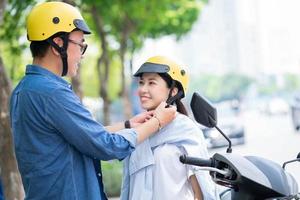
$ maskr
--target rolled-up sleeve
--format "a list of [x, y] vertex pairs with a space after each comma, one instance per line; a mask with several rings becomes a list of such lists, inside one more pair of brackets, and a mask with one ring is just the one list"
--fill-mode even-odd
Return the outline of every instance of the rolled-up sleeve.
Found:
[[56, 90], [54, 95], [48, 98], [46, 114], [46, 118], [50, 125], [71, 144], [79, 151], [87, 155], [101, 160], [122, 159], [129, 155], [135, 148], [137, 139], [136, 132], [132, 129], [125, 129], [117, 132], [117, 134], [108, 132], [104, 127], [104, 126], [94, 120], [89, 112], [81, 103], [78, 98], [74, 95], [73, 91], [66, 88], [61, 88]]
[[125, 137], [127, 141], [130, 142], [131, 146], [135, 147], [137, 144], [137, 135], [134, 129], [129, 129], [132, 131], [128, 131], [128, 129], [125, 129], [121, 130], [117, 132], [116, 133], [124, 137], [124, 139]]

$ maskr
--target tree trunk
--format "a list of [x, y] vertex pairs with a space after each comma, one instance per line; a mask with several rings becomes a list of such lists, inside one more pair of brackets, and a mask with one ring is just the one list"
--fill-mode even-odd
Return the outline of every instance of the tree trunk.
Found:
[[[81, 77], [80, 68], [79, 68], [76, 76], [71, 78], [71, 82], [73, 90], [80, 99], [82, 101], [83, 96], [83, 92], [81, 84]], [[75, 0], [63, 0], [61, 1], [69, 4], [70, 4], [74, 6], [76, 6], [75, 2], [73, 1]]]
[[121, 87], [120, 95], [123, 101], [124, 114], [125, 118], [129, 119], [132, 115], [132, 107], [129, 95], [129, 91], [128, 87], [130, 86], [131, 82], [131, 76], [128, 83], [126, 82], [125, 63], [125, 57], [127, 46], [128, 38], [131, 28], [131, 24], [128, 18], [125, 18], [125, 22], [122, 31], [120, 45], [120, 50], [121, 68], [121, 82], [122, 86]]
[[7, 1], [5, 0], [0, 0], [0, 25], [1, 25], [3, 21], [2, 22], [3, 18], [6, 4]]
[[103, 28], [103, 23], [101, 17], [98, 12], [96, 7], [94, 5], [92, 8], [92, 14], [95, 21], [96, 29], [98, 34], [101, 41], [101, 45], [102, 53], [97, 62], [97, 68], [99, 79], [100, 86], [100, 90], [99, 92], [100, 96], [103, 100], [103, 124], [106, 125], [110, 124], [110, 106], [111, 102], [108, 95], [108, 89], [109, 69], [110, 65], [109, 56], [108, 44], [106, 38], [106, 34]]
[[103, 122], [101, 122], [105, 125], [109, 125], [110, 123], [110, 106], [111, 102], [109, 99], [107, 91], [108, 85], [107, 86], [107, 81], [105, 77], [105, 72], [103, 72], [103, 70], [107, 72], [109, 64], [106, 63], [108, 62], [104, 62], [104, 69], [100, 69], [103, 67], [101, 67], [103, 62], [104, 56], [105, 54], [103, 53], [98, 59], [97, 63], [97, 67], [98, 75], [100, 82], [100, 87], [99, 92], [100, 96], [103, 100]]
[[76, 76], [74, 77], [72, 77], [71, 81], [72, 87], [77, 96], [79, 97], [82, 102], [83, 95], [83, 92], [82, 87], [81, 80], [80, 76], [81, 78], [80, 68], [79, 68]]
[[21, 178], [18, 171], [17, 163], [15, 157], [12, 138], [12, 133], [10, 127], [9, 113], [8, 109], [9, 99], [11, 92], [11, 86], [10, 81], [7, 77], [1, 57], [0, 58], [0, 156], [0, 168], [1, 178], [3, 183], [5, 198], [9, 200], [20, 199], [24, 199], [24, 193]]
[[[4, 66], [1, 55], [0, 56], [0, 156], [0, 175], [3, 185], [4, 195], [7, 200], [24, 199], [24, 193], [21, 178], [17, 167], [17, 163], [15, 157], [12, 138], [12, 133], [10, 127], [9, 115], [8, 106], [9, 98], [11, 94], [11, 84], [9, 80], [5, 71]], [[0, 26], [2, 22], [6, 4], [6, 0], [0, 0]]]
[[131, 118], [132, 114], [132, 108], [130, 99], [129, 94], [128, 85], [130, 85], [131, 81], [130, 79], [129, 83], [126, 82], [125, 65], [125, 50], [126, 48], [123, 49], [121, 44], [121, 49], [120, 54], [122, 67], [121, 80], [122, 85], [120, 95], [122, 99], [123, 103], [124, 113], [125, 118], [127, 119]]
[[75, 6], [75, 4], [73, 0], [63, 0], [61, 1], [72, 5]]

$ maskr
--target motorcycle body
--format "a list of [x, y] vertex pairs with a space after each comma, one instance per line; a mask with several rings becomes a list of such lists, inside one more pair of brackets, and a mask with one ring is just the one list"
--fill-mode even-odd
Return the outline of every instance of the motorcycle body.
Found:
[[285, 164], [297, 161], [300, 161], [300, 152], [296, 160], [288, 161], [282, 166], [268, 159], [256, 156], [242, 156], [238, 154], [232, 153], [231, 146], [231, 142], [227, 136], [217, 127], [217, 111], [207, 100], [198, 94], [194, 92], [191, 103], [191, 107], [196, 121], [201, 124], [209, 128], [215, 128], [229, 141], [229, 146], [226, 153], [216, 153], [209, 159], [205, 159], [190, 157], [184, 155], [180, 156], [180, 161], [183, 163], [198, 166], [200, 170], [205, 170], [209, 171], [212, 180], [219, 185], [229, 188], [220, 194], [220, 198], [223, 200], [250, 200], [273, 199], [300, 199], [298, 185], [294, 177], [284, 169]]
[[296, 198], [298, 193], [298, 185], [295, 179], [278, 164], [270, 160], [261, 157], [253, 156], [242, 156], [232, 153], [216, 153], [213, 157], [215, 168], [228, 172], [226, 175], [215, 172], [210, 172], [212, 179], [218, 184], [230, 188], [230, 196], [228, 192], [222, 194], [221, 199], [243, 200], [266, 199], [276, 199], [280, 198], [291, 199]]

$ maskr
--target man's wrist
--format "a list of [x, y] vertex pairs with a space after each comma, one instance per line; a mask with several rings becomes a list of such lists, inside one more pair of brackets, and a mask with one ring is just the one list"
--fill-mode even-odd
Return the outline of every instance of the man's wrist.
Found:
[[131, 128], [131, 125], [129, 120], [126, 120], [124, 123], [124, 127], [127, 128]]

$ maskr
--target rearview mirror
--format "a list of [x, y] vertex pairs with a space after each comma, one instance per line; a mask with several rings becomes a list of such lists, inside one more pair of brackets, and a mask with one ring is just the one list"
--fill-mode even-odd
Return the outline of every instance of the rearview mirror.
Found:
[[217, 124], [217, 110], [213, 107], [211, 103], [199, 94], [195, 92], [192, 97], [192, 99], [190, 104], [195, 120], [202, 125], [206, 127], [212, 128], [216, 126]]
[[297, 162], [295, 161], [300, 161], [300, 152], [299, 152], [296, 159], [284, 162], [282, 168], [285, 169], [285, 166], [290, 163]]

